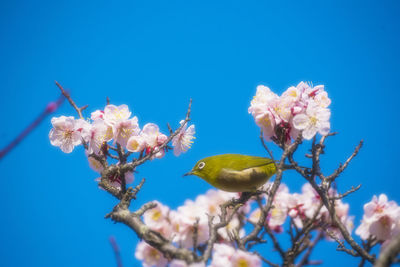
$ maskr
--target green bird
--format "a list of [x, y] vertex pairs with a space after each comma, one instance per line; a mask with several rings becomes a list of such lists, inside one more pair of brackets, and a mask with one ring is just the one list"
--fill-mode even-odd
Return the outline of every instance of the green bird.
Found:
[[276, 165], [273, 160], [268, 158], [235, 154], [223, 154], [204, 158], [198, 161], [189, 173], [184, 174], [184, 176], [191, 175], [195, 175], [203, 179], [213, 186], [219, 189], [230, 192], [249, 192], [254, 191], [269, 180], [270, 177], [276, 173]]

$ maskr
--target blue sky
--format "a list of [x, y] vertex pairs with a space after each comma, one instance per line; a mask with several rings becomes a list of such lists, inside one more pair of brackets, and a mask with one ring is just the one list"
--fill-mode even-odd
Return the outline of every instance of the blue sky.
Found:
[[[345, 191], [352, 185], [362, 184], [361, 190], [347, 198], [357, 226], [361, 218], [363, 205], [375, 194], [386, 193], [390, 199], [400, 202], [398, 190], [398, 153], [400, 146], [396, 136], [399, 130], [398, 86], [400, 51], [398, 1], [167, 1], [14, 1], [0, 2], [0, 110], [3, 120], [0, 129], [0, 147], [4, 146], [40, 113], [45, 106], [59, 95], [54, 80], [69, 88], [78, 105], [89, 104], [88, 112], [104, 107], [107, 95], [115, 105], [128, 104], [143, 126], [147, 122], [158, 123], [166, 133], [166, 122], [176, 127], [185, 114], [189, 99], [193, 98], [192, 121], [196, 126], [197, 138], [191, 151], [178, 158], [171, 154], [142, 166], [135, 179], [146, 177], [147, 181], [134, 206], [156, 199], [174, 208], [211, 187], [196, 177], [180, 178], [198, 159], [215, 154], [234, 153], [265, 155], [258, 138], [259, 130], [246, 110], [258, 84], [265, 84], [280, 94], [288, 87], [302, 81], [324, 84], [332, 100], [332, 129], [340, 134], [328, 140], [322, 163], [328, 173], [349, 155], [361, 138], [365, 143], [359, 155], [338, 181], [339, 190]], [[49, 144], [48, 135], [51, 126], [49, 118], [22, 143], [0, 162], [0, 201], [2, 209], [0, 224], [1, 247], [0, 256], [2, 266], [111, 266], [116, 264], [108, 239], [113, 234], [119, 244], [125, 266], [139, 265], [132, 255], [138, 239], [126, 226], [103, 219], [117, 201], [98, 188], [94, 180], [98, 175], [89, 168], [82, 149], [67, 155]], [[357, 263], [352, 257], [334, 251], [335, 244], [327, 243], [317, 250], [314, 259], [323, 259], [326, 266]], [[284, 181], [294, 193], [305, 181], [289, 173]], [[69, 105], [64, 104], [55, 115], [76, 115]], [[309, 142], [305, 142], [301, 151], [306, 151]]]

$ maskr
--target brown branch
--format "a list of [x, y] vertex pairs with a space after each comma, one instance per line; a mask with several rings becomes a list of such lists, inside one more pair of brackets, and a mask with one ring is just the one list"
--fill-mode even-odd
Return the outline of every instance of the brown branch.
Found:
[[390, 266], [390, 264], [395, 262], [396, 257], [400, 254], [400, 235], [397, 235], [397, 236], [393, 238], [387, 246], [383, 249], [375, 263], [374, 267], [383, 267]]
[[84, 119], [82, 115], [82, 111], [88, 107], [88, 105], [82, 106], [84, 107], [79, 108], [72, 99], [69, 93], [65, 90], [64, 89], [56, 80], [55, 83], [57, 85], [61, 92], [69, 102], [72, 107], [76, 110], [78, 114], [81, 119]]
[[254, 254], [258, 256], [258, 258], [259, 256], [261, 260], [267, 264], [272, 267], [279, 267], [279, 265], [277, 264], [275, 264], [268, 260], [264, 257], [258, 252], [254, 252]]
[[[327, 209], [332, 220], [332, 224], [339, 229], [343, 237], [347, 242], [356, 252], [356, 254], [364, 258], [373, 264], [375, 259], [368, 252], [356, 243], [348, 231], [346, 227], [336, 215], [335, 204], [335, 199], [332, 200], [328, 194], [328, 191], [332, 181], [338, 177], [343, 170], [347, 167], [350, 162], [357, 154], [362, 145], [362, 140], [356, 148], [352, 155], [348, 159], [343, 166], [339, 168], [331, 175], [327, 177], [323, 177], [319, 171], [320, 168], [319, 163], [319, 155], [323, 146], [323, 141], [325, 140], [325, 136], [322, 137], [318, 147], [313, 146], [313, 176], [306, 179], [311, 185], [321, 198], [324, 205]], [[320, 175], [323, 181], [322, 187], [318, 186], [314, 179], [314, 175]], [[349, 253], [345, 248], [343, 243], [341, 242], [338, 250], [343, 250]]]
[[275, 161], [272, 153], [266, 144], [264, 140], [263, 133], [263, 132], [261, 129], [260, 136], [261, 143], [264, 148], [268, 153], [271, 158], [271, 159], [274, 163], [276, 168], [276, 161]]
[[187, 249], [175, 247], [169, 240], [164, 237], [158, 232], [151, 230], [148, 226], [144, 224], [140, 217], [145, 211], [149, 209], [154, 208], [155, 203], [147, 203], [140, 209], [136, 212], [130, 212], [127, 208], [123, 208], [117, 205], [111, 213], [106, 217], [111, 219], [116, 222], [120, 222], [126, 225], [132, 229], [136, 233], [140, 239], [142, 239], [147, 243], [158, 250], [163, 253], [166, 258], [174, 258], [183, 260], [189, 263], [193, 263], [195, 259], [193, 252]]
[[327, 180], [333, 180], [337, 178], [347, 167], [348, 165], [355, 156], [357, 155], [363, 144], [363, 140], [361, 140], [350, 157], [348, 158], [344, 164], [339, 166], [334, 172], [334, 173], [326, 177]]
[[355, 187], [353, 186], [352, 185], [351, 189], [342, 194], [338, 194], [337, 196], [331, 197], [330, 196], [330, 200], [336, 200], [341, 199], [354, 192], [360, 189], [361, 188], [361, 184], [359, 184], [359, 185]]
[[318, 234], [308, 247], [307, 251], [303, 256], [299, 263], [295, 266], [300, 267], [306, 265], [308, 265], [310, 262], [309, 258], [314, 248], [319, 241], [324, 237], [323, 232], [320, 231]]
[[266, 219], [266, 216], [271, 208], [275, 196], [280, 184], [282, 177], [284, 166], [285, 159], [297, 149], [298, 145], [302, 142], [302, 137], [300, 133], [298, 137], [291, 145], [285, 147], [278, 165], [277, 166], [277, 170], [275, 180], [272, 187], [269, 191], [267, 204], [261, 209], [261, 215], [258, 221], [255, 225], [251, 233], [245, 236], [240, 240], [241, 246], [245, 246], [248, 242], [253, 240], [257, 240], [260, 232], [264, 227]]
[[264, 226], [267, 233], [271, 239], [274, 247], [278, 252], [282, 258], [283, 259], [285, 258], [285, 254], [284, 250], [283, 250], [274, 234], [272, 232], [267, 223], [265, 226]]
[[171, 142], [174, 137], [178, 135], [183, 127], [190, 121], [190, 117], [192, 100], [190, 98], [188, 109], [184, 121], [179, 128], [175, 130], [176, 131], [171, 134], [170, 134], [166, 141], [160, 146], [145, 156], [140, 158], [136, 160], [131, 163], [128, 163], [123, 166], [124, 171], [126, 170], [131, 171], [137, 167], [138, 166], [149, 160], [157, 153], [167, 147], [168, 143]]
[[[227, 226], [240, 207], [246, 202], [250, 199], [251, 195], [248, 195], [244, 197], [243, 196], [239, 199], [233, 199], [224, 203], [224, 204], [220, 205], [221, 214], [220, 215], [220, 222], [215, 224], [213, 222], [214, 217], [209, 215], [209, 223], [208, 221], [210, 237], [207, 242], [205, 250], [201, 259], [202, 261], [207, 262], [211, 255], [212, 250], [215, 242], [216, 242], [218, 234], [218, 230], [223, 227]], [[233, 206], [233, 210], [228, 215], [227, 208]]]

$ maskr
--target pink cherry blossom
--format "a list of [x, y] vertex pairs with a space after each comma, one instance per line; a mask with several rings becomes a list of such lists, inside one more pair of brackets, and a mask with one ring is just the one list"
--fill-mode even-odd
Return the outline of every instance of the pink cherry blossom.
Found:
[[136, 246], [135, 257], [139, 260], [141, 260], [144, 267], [163, 267], [167, 266], [168, 262], [168, 261], [163, 255], [161, 252], [149, 245], [143, 241], [142, 241]]
[[215, 244], [213, 251], [214, 252], [212, 260], [210, 267], [238, 267], [242, 266], [251, 267], [261, 267], [261, 259], [257, 256], [248, 252], [241, 250], [237, 250], [230, 246], [226, 244]]
[[232, 256], [231, 261], [232, 259], [232, 265], [235, 267], [247, 266], [248, 267], [261, 267], [262, 265], [261, 259], [257, 256], [248, 252], [241, 250], [236, 250], [236, 253]]
[[103, 117], [105, 122], [112, 127], [113, 132], [113, 136], [114, 142], [118, 142], [121, 146], [125, 147], [128, 140], [131, 136], [138, 135], [140, 131], [138, 123], [138, 120], [136, 116], [130, 119], [131, 113], [127, 105], [113, 106], [115, 105], [107, 105], [104, 110], [104, 115]]
[[213, 255], [211, 263], [208, 267], [233, 267], [231, 260], [232, 257], [235, 253], [236, 252], [234, 248], [226, 244], [221, 243], [221, 244], [215, 243], [213, 249]]
[[152, 123], [147, 123], [143, 128], [141, 133], [140, 134], [140, 135], [143, 139], [146, 145], [146, 153], [150, 153], [151, 152], [156, 151], [155, 155], [153, 156], [156, 158], [161, 158], [165, 155], [165, 151], [164, 149], [160, 150], [159, 147], [160, 146], [167, 140], [166, 136], [160, 132], [159, 128], [156, 124]]
[[63, 116], [59, 117], [53, 117], [51, 120], [53, 127], [50, 131], [49, 136], [50, 141], [53, 146], [58, 146], [65, 153], [69, 153], [73, 151], [74, 147], [82, 143], [82, 126], [84, 121], [80, 119], [76, 120], [71, 116], [69, 117]]
[[97, 110], [91, 113], [91, 120], [96, 121], [94, 120], [100, 119], [104, 119], [104, 111], [100, 110]]
[[85, 141], [89, 142], [88, 147], [89, 153], [94, 153], [98, 155], [101, 151], [101, 148], [105, 142], [107, 142], [111, 140], [113, 135], [112, 128], [108, 125], [102, 120], [101, 119], [97, 119], [90, 125], [92, 126], [88, 128], [87, 133], [85, 137]]
[[251, 113], [255, 120], [257, 125], [263, 130], [264, 137], [268, 140], [275, 135], [276, 118], [278, 117], [271, 105], [271, 103], [276, 101], [280, 98], [274, 93], [266, 86], [261, 85], [257, 87], [256, 94], [251, 102], [251, 106], [249, 107], [248, 112]]
[[[174, 148], [174, 155], [178, 157], [181, 153], [185, 153], [188, 149], [190, 149], [193, 142], [192, 139], [194, 139], [195, 130], [195, 126], [193, 125], [187, 127], [187, 124], [185, 124], [180, 131], [172, 140], [172, 144]], [[185, 122], [181, 119], [180, 123], [181, 125]]]
[[131, 136], [128, 140], [126, 147], [127, 150], [133, 152], [140, 152], [144, 150], [146, 146], [146, 143], [143, 137], [139, 135], [135, 136]]
[[204, 262], [200, 262], [189, 264], [182, 260], [178, 260], [174, 259], [169, 263], [169, 267], [205, 267], [205, 263]]
[[308, 105], [305, 113], [297, 114], [293, 119], [293, 125], [295, 129], [302, 130], [303, 139], [304, 138], [309, 140], [314, 137], [314, 136], [318, 131], [322, 135], [327, 135], [330, 130], [330, 124], [329, 120], [330, 116], [330, 110], [326, 108], [323, 108], [317, 105], [313, 104], [314, 105]]
[[153, 201], [158, 205], [156, 207], [147, 211], [143, 216], [144, 223], [153, 230], [157, 231], [163, 234], [164, 237], [168, 238], [170, 237], [172, 232], [171, 225], [169, 221], [169, 215], [170, 211], [169, 207], [166, 206], [157, 201]]
[[392, 238], [395, 234], [399, 232], [400, 212], [400, 208], [395, 201], [388, 201], [386, 194], [381, 194], [379, 198], [374, 195], [372, 201], [364, 205], [364, 215], [360, 226], [356, 230], [356, 234], [360, 235], [363, 240], [367, 239], [370, 235], [375, 236], [379, 240], [384, 241]]
[[104, 166], [102, 165], [100, 161], [99, 161], [93, 157], [88, 156], [88, 159], [90, 168], [91, 168], [95, 171], [100, 173], [101, 172], [104, 170]]
[[172, 227], [176, 234], [174, 240], [176, 242], [180, 245], [187, 248], [191, 248], [193, 244], [194, 225], [198, 219], [198, 236], [197, 243], [201, 244], [207, 241], [209, 237], [209, 230], [208, 223], [207, 210], [203, 206], [197, 205], [194, 201], [186, 200], [184, 205], [179, 207], [176, 212], [172, 212], [170, 217], [173, 227]]

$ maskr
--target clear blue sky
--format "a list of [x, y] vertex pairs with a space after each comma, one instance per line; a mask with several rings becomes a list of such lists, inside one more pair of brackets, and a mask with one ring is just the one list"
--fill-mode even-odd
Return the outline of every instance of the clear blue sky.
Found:
[[[256, 155], [265, 155], [258, 138], [259, 131], [247, 109], [258, 84], [266, 84], [278, 93], [303, 80], [325, 85], [332, 100], [332, 130], [341, 134], [329, 140], [322, 164], [329, 172], [348, 156], [360, 139], [364, 139], [365, 145], [358, 156], [339, 180], [338, 188], [343, 191], [362, 182], [362, 190], [347, 198], [357, 226], [361, 218], [363, 204], [371, 199], [373, 194], [387, 193], [390, 199], [400, 202], [398, 175], [399, 90], [398, 85], [400, 54], [399, 1], [266, 1], [23, 1], [16, 0], [0, 2], [0, 112], [2, 116], [0, 147], [4, 146], [15, 136], [51, 101], [59, 96], [54, 79], [69, 88], [78, 105], [90, 104], [89, 111], [104, 107], [106, 96], [115, 104], [128, 104], [143, 126], [147, 122], [157, 123], [166, 131], [166, 122], [176, 127], [184, 115], [189, 99], [193, 98], [192, 118], [197, 130], [197, 138], [192, 150], [178, 158], [170, 154], [161, 160], [155, 160], [139, 169], [137, 178], [146, 177], [147, 181], [134, 206], [156, 199], [174, 208], [211, 187], [196, 177], [180, 178], [197, 160], [205, 156], [229, 152]], [[0, 237], [0, 266], [115, 266], [115, 259], [107, 238], [112, 234], [120, 245], [125, 266], [139, 265], [133, 256], [137, 238], [126, 226], [102, 219], [117, 202], [98, 188], [94, 180], [98, 175], [88, 167], [82, 148], [66, 155], [49, 143], [50, 117], [0, 163]], [[357, 263], [352, 257], [334, 251], [335, 244], [331, 243], [316, 250], [313, 259], [324, 259], [327, 267]], [[289, 174], [283, 181], [295, 192], [304, 181]], [[77, 115], [65, 103], [56, 115]]]

